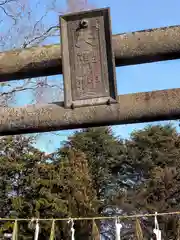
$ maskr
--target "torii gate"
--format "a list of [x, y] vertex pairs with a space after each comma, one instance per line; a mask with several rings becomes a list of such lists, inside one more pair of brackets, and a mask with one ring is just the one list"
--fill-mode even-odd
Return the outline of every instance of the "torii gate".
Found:
[[61, 16], [61, 45], [53, 45], [26, 49], [0, 53], [0, 82], [23, 79], [30, 77], [46, 76], [58, 74], [63, 72], [65, 92], [64, 93], [64, 102], [60, 102], [41, 105], [32, 105], [25, 107], [6, 108], [1, 107], [0, 124], [0, 135], [42, 132], [57, 130], [110, 125], [176, 119], [180, 118], [180, 89], [174, 89], [158, 91], [129, 94], [117, 96], [116, 88], [115, 65], [120, 66], [145, 63], [157, 61], [176, 59], [180, 58], [180, 26], [161, 28], [122, 34], [111, 36], [110, 12], [109, 8], [105, 8]]

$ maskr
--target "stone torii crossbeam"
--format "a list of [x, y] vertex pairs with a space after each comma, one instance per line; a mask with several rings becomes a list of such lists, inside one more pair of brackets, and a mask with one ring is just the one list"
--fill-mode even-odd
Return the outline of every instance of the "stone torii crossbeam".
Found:
[[[80, 128], [85, 127], [100, 126], [164, 120], [180, 119], [180, 89], [173, 89], [116, 96], [116, 84], [115, 77], [111, 75], [102, 78], [102, 71], [100, 71], [100, 65], [94, 65], [86, 60], [86, 68], [91, 65], [92, 75], [88, 74], [88, 84], [94, 84], [94, 81], [106, 81], [107, 96], [99, 86], [98, 91], [90, 89], [83, 87], [71, 77], [64, 76], [64, 81], [66, 86], [65, 95], [65, 99], [71, 99], [71, 104], [67, 104], [67, 101], [47, 104], [33, 105], [12, 108], [8, 107], [1, 107], [0, 124], [0, 135], [8, 135], [24, 133], [44, 132], [56, 130]], [[83, 20], [87, 21], [87, 26], [82, 29], [86, 37], [90, 32], [94, 39], [95, 44], [99, 38], [102, 42], [97, 58], [102, 55], [101, 48], [113, 53], [113, 57], [108, 56], [105, 60], [107, 73], [113, 68], [114, 61], [116, 66], [121, 66], [176, 59], [180, 59], [180, 26], [175, 26], [163, 28], [146, 30], [130, 33], [125, 33], [111, 36], [110, 31], [110, 18], [109, 9], [96, 9], [96, 10], [63, 16], [61, 16], [61, 21], [64, 20], [64, 33], [68, 39], [69, 34], [76, 37], [81, 32], [78, 32], [79, 23]], [[29, 78], [34, 77], [56, 75], [66, 71], [67, 67], [72, 68], [72, 63], [63, 68], [63, 59], [73, 56], [72, 52], [74, 48], [73, 42], [67, 46], [67, 42], [63, 42], [63, 34], [61, 34], [62, 40], [61, 44], [64, 48], [59, 45], [53, 45], [3, 52], [0, 53], [0, 82]], [[72, 88], [72, 80], [76, 90], [81, 87], [81, 95], [77, 93], [76, 98], [69, 94], [67, 87]], [[77, 64], [73, 71], [83, 71], [85, 65]], [[87, 52], [79, 45], [80, 49], [76, 53], [81, 55]], [[93, 48], [87, 51], [89, 55], [96, 53]], [[108, 47], [103, 38], [113, 45]], [[101, 101], [91, 100], [99, 97]], [[113, 101], [108, 102], [109, 97], [111, 97]], [[76, 62], [77, 55], [73, 58]], [[72, 35], [74, 31], [76, 31], [76, 35]], [[66, 48], [66, 54], [62, 51]], [[115, 86], [110, 88], [108, 84]], [[99, 35], [96, 36], [97, 31], [99, 31]], [[99, 73], [100, 78], [96, 78]], [[84, 101], [83, 98], [90, 99]], [[102, 82], [99, 83], [102, 88]], [[99, 66], [98, 70], [95, 66]], [[88, 91], [88, 96], [85, 95]], [[69, 84], [66, 84], [68, 80]]]

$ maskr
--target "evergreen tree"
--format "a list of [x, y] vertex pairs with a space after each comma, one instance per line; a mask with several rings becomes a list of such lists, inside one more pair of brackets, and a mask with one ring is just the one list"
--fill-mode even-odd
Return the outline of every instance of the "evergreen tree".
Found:
[[[51, 159], [34, 147], [30, 138], [19, 136], [1, 138], [0, 147], [0, 202], [0, 217], [27, 218], [35, 217], [40, 218], [85, 217], [102, 215], [113, 215], [119, 212], [129, 214], [179, 211], [180, 173], [180, 137], [176, 129], [172, 125], [149, 126], [142, 130], [133, 132], [128, 140], [124, 141], [113, 136], [111, 128], [91, 128], [77, 132], [65, 142], [63, 146], [55, 153], [51, 155]], [[74, 226], [76, 231], [76, 239], [99, 239], [98, 230], [108, 239], [115, 239], [114, 232], [114, 221], [106, 221], [98, 222], [96, 227], [92, 221], [76, 221]], [[163, 239], [177, 239], [179, 221], [178, 217], [163, 216], [158, 218], [163, 235]], [[70, 239], [70, 223], [58, 221], [55, 224], [56, 239]], [[32, 238], [34, 231], [34, 224], [30, 225], [26, 222], [20, 222], [19, 227], [19, 238], [24, 240]], [[154, 223], [153, 218], [142, 218], [140, 222], [144, 235], [144, 239], [150, 239]], [[121, 239], [135, 239], [135, 223], [131, 221], [125, 221]], [[44, 221], [39, 223], [41, 227], [39, 239], [49, 239], [52, 222]], [[1, 223], [1, 232], [12, 232], [12, 221]]]
[[[73, 149], [77, 149], [85, 154], [87, 161], [88, 166], [92, 179], [92, 188], [95, 190], [98, 202], [98, 206], [97, 211], [93, 213], [95, 216], [102, 215], [110, 215], [115, 214], [117, 210], [117, 206], [115, 204], [115, 200], [120, 191], [126, 182], [119, 178], [119, 170], [122, 170], [122, 165], [121, 163], [125, 162], [126, 156], [126, 148], [123, 141], [115, 137], [110, 127], [101, 127], [97, 128], [93, 128], [85, 129], [79, 132], [77, 132], [65, 142], [63, 147], [59, 149], [58, 153], [60, 160], [68, 154]], [[104, 237], [108, 237], [106, 223], [100, 224], [99, 222], [99, 227]], [[123, 174], [123, 180], [126, 178]], [[123, 171], [125, 174], [125, 169]]]
[[[158, 125], [154, 126], [149, 126], [143, 130], [132, 133], [130, 140], [126, 142], [129, 156], [129, 162], [134, 176], [133, 178], [135, 183], [132, 188], [127, 191], [127, 195], [124, 201], [125, 205], [129, 206], [129, 213], [147, 213], [164, 212], [179, 211], [180, 207], [179, 203], [180, 181], [180, 164], [179, 160], [180, 152], [180, 136], [176, 129], [171, 125], [160, 126], [162, 125]], [[163, 234], [163, 239], [177, 239], [177, 235], [178, 217], [174, 216], [159, 217], [160, 226]], [[143, 227], [146, 239], [151, 237], [154, 222], [152, 218], [148, 219], [140, 219]]]
[[113, 179], [113, 171], [115, 172], [116, 166], [120, 164], [125, 155], [125, 150], [123, 142], [114, 136], [112, 131], [110, 127], [101, 127], [97, 128], [91, 128], [85, 129], [79, 132], [77, 132], [65, 142], [64, 147], [60, 149], [59, 154], [64, 157], [70, 149], [78, 149], [86, 155], [88, 161], [88, 165], [93, 178], [93, 185], [96, 190], [98, 198], [105, 197], [109, 194], [109, 188], [106, 186], [111, 186]]

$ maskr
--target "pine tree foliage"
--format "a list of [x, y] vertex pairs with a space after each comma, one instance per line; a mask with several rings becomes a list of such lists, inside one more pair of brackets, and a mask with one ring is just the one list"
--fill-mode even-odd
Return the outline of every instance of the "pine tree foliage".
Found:
[[[180, 211], [180, 163], [179, 159], [180, 153], [180, 135], [172, 125], [156, 125], [147, 127], [139, 131], [134, 131], [127, 141], [114, 136], [111, 128], [90, 128], [75, 133], [52, 155], [48, 156], [33, 147], [31, 138], [20, 136], [1, 138], [0, 145], [0, 218], [17, 218], [35, 218], [90, 217], [105, 215], [124, 214], [132, 214], [176, 211]], [[96, 226], [90, 221], [76, 221], [74, 226], [76, 240], [99, 238], [100, 233], [107, 239], [115, 239], [114, 221], [97, 221]], [[123, 222], [122, 236], [123, 240], [140, 238], [149, 239], [153, 236], [154, 218], [142, 218], [135, 224], [131, 219]], [[70, 223], [61, 221], [56, 221], [52, 232], [52, 221], [41, 221], [39, 240], [51, 238], [59, 239], [70, 239]], [[163, 216], [158, 218], [164, 240], [168, 239], [177, 240], [179, 236], [179, 216]], [[33, 237], [36, 223], [18, 222], [18, 239], [27, 240]], [[4, 222], [0, 221], [0, 237], [2, 238], [4, 233], [13, 233], [14, 221]]]

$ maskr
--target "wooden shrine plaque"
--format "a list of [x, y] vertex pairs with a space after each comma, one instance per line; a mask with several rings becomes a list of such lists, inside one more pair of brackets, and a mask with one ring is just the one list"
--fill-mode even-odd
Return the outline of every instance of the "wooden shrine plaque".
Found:
[[109, 8], [95, 10], [64, 15], [60, 17], [61, 36], [62, 58], [64, 85], [64, 99], [65, 107], [70, 108], [92, 105], [107, 104], [116, 103], [117, 92], [116, 87], [115, 65], [112, 47], [110, 16], [110, 12]]

